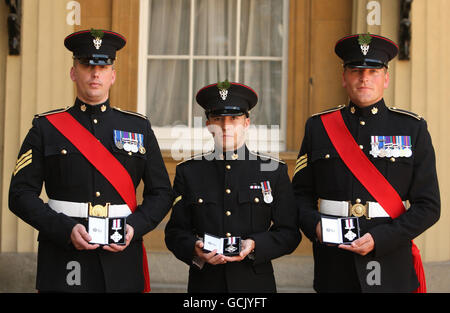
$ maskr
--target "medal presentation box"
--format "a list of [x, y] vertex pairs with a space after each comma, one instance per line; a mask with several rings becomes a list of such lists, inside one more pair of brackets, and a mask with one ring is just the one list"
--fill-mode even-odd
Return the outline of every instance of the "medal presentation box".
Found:
[[210, 252], [216, 249], [218, 254], [222, 254], [226, 256], [235, 256], [240, 254], [241, 248], [241, 237], [231, 237], [223, 238], [215, 236], [205, 233], [204, 238], [204, 244], [203, 251]]
[[323, 243], [334, 244], [350, 244], [356, 239], [360, 238], [360, 233], [359, 222], [357, 217], [345, 217], [339, 218], [328, 216], [323, 215], [321, 218], [322, 238]]
[[125, 245], [125, 234], [126, 217], [117, 217], [113, 218], [95, 217], [89, 216], [88, 223], [88, 232], [92, 239], [89, 243], [94, 244], [106, 245], [110, 244]]

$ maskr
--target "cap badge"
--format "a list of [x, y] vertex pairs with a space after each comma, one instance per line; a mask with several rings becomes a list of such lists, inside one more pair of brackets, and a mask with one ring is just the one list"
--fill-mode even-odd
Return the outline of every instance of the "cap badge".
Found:
[[101, 46], [102, 42], [102, 39], [104, 35], [104, 32], [100, 30], [97, 30], [91, 29], [91, 35], [94, 37], [93, 42], [96, 49], [99, 50]]
[[225, 101], [228, 95], [228, 89], [229, 89], [231, 85], [228, 80], [225, 80], [225, 81], [217, 83], [217, 87], [219, 90], [219, 94], [221, 98], [221, 99]]
[[361, 50], [364, 56], [367, 55], [370, 46], [369, 45], [371, 42], [372, 38], [369, 33], [367, 34], [365, 34], [359, 35], [358, 40], [358, 42], [360, 45]]

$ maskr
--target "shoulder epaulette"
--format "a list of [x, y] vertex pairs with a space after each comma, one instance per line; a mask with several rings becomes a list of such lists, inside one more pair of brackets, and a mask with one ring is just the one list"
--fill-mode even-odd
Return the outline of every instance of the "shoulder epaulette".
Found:
[[342, 105], [340, 105], [334, 108], [328, 109], [324, 111], [317, 113], [313, 114], [311, 117], [317, 116], [327, 113], [329, 113], [340, 110], [346, 107], [345, 106], [343, 103]]
[[414, 118], [418, 120], [421, 120], [422, 118], [421, 116], [415, 113], [411, 112], [401, 109], [399, 109], [395, 107], [388, 107], [388, 108], [390, 111], [402, 114], [407, 115]]
[[213, 151], [209, 151], [207, 152], [199, 153], [195, 154], [188, 158], [178, 163], [177, 166], [191, 160], [205, 156], [210, 154], [214, 152]]
[[147, 116], [144, 115], [136, 112], [125, 110], [122, 109], [117, 107], [111, 107], [114, 109], [120, 112], [132, 115], [145, 119], [147, 119]]
[[37, 114], [33, 117], [37, 118], [42, 117], [49, 115], [63, 112], [67, 111], [70, 107], [71, 106], [66, 106], [68, 107], [53, 110], [46, 112], [38, 114]]
[[249, 151], [250, 153], [259, 157], [264, 160], [265, 159], [270, 159], [278, 162], [283, 164], [287, 164], [285, 162], [280, 159], [274, 157], [269, 155], [260, 153], [261, 152], [253, 151]]

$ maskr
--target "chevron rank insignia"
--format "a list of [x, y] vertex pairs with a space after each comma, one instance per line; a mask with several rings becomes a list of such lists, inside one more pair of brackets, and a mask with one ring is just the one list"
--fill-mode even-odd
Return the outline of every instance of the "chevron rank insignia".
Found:
[[15, 176], [20, 170], [32, 163], [32, 149], [29, 150], [21, 155], [16, 162], [16, 164], [13, 175]]
[[301, 170], [307, 166], [307, 154], [304, 154], [298, 158], [296, 162], [296, 166], [294, 172], [294, 176]]

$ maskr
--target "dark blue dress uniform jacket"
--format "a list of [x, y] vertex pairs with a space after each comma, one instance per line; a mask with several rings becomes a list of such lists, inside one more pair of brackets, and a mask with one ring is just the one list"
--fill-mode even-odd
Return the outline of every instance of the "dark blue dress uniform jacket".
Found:
[[[196, 157], [177, 165], [174, 189], [177, 200], [166, 228], [166, 244], [176, 257], [190, 266], [188, 288], [188, 292], [276, 292], [276, 287], [271, 260], [294, 251], [301, 239], [297, 224], [297, 215], [291, 183], [287, 173], [287, 166], [282, 162], [252, 153], [245, 146], [245, 159], [235, 160], [220, 160], [211, 153]], [[220, 237], [233, 236], [240, 236], [244, 239], [251, 238], [255, 241], [254, 261], [247, 257], [240, 262], [231, 262], [220, 265], [205, 264], [200, 270], [193, 262], [195, 242], [206, 233]], [[269, 181], [272, 189], [273, 202], [265, 204], [261, 189], [251, 189], [250, 186], [258, 185], [264, 181]]]
[[[369, 159], [396, 190], [403, 201], [409, 200], [410, 204], [409, 210], [394, 220], [388, 217], [368, 218], [360, 217], [361, 236], [368, 232], [372, 235], [375, 243], [375, 249], [365, 256], [342, 250], [334, 246], [327, 246], [317, 241], [315, 228], [320, 219], [317, 204], [317, 199], [338, 200], [343, 201], [361, 199], [362, 203], [375, 200], [353, 175], [340, 158], [327, 135], [319, 115], [309, 118], [306, 124], [305, 134], [298, 158], [303, 160], [293, 178], [293, 185], [299, 211], [301, 229], [307, 237], [313, 241], [313, 250], [315, 263], [314, 276], [314, 289], [320, 292], [342, 292], [351, 291], [374, 292], [411, 292], [419, 286], [413, 265], [411, 251], [411, 240], [418, 236], [437, 221], [440, 215], [440, 199], [435, 162], [435, 154], [425, 120], [410, 112], [386, 107], [383, 99], [372, 106], [361, 109], [351, 103], [340, 108], [345, 124], [357, 143]], [[371, 136], [411, 136], [412, 156], [395, 158], [383, 157], [374, 158], [369, 152], [371, 148]], [[379, 284], [372, 280], [374, 267], [370, 261], [377, 261], [381, 274]]]
[[[134, 227], [134, 237], [129, 246], [122, 252], [112, 253], [99, 248], [91, 251], [77, 251], [71, 243], [70, 237], [72, 229], [78, 222], [87, 225], [87, 219], [75, 218], [54, 211], [39, 198], [44, 182], [46, 193], [50, 199], [97, 204], [124, 204], [123, 200], [110, 183], [94, 167], [44, 116], [48, 113], [36, 116], [33, 122], [33, 126], [26, 137], [19, 152], [19, 158], [27, 153], [31, 156], [31, 163], [21, 168], [16, 166], [16, 171], [12, 177], [9, 195], [9, 206], [12, 212], [39, 231], [38, 265], [37, 270], [37, 289], [42, 291], [89, 292], [105, 291], [120, 292], [134, 291], [139, 292], [144, 289], [144, 281], [142, 261], [142, 236], [157, 226], [167, 213], [173, 201], [173, 195], [168, 175], [155, 137], [149, 122], [144, 116], [111, 108], [108, 102], [91, 107], [87, 104], [85, 110], [82, 102], [77, 99], [74, 105], [66, 111], [70, 114], [97, 138], [122, 164], [129, 173], [136, 188], [142, 179], [144, 183], [143, 201], [134, 213], [128, 216], [127, 223]], [[114, 130], [143, 134], [145, 153], [129, 153], [116, 147], [114, 141]], [[80, 284], [71, 285], [66, 279], [72, 268], [68, 263], [74, 261], [80, 263], [81, 277]]]

